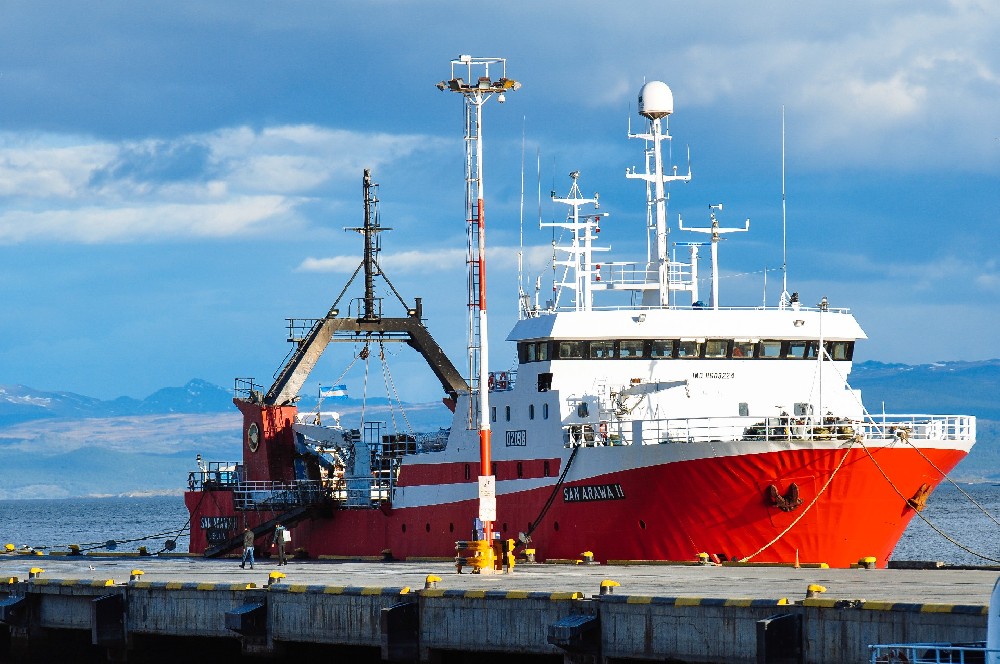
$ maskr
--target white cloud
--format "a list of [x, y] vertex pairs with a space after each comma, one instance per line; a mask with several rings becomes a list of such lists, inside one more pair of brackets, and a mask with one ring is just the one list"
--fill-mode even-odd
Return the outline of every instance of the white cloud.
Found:
[[0, 135], [0, 201], [5, 209], [0, 215], [0, 244], [46, 241], [91, 243], [234, 236], [257, 232], [265, 222], [279, 220], [288, 226], [300, 220], [296, 209], [322, 188], [355, 180], [363, 167], [375, 168], [387, 162], [404, 159], [420, 150], [436, 150], [444, 142], [419, 136], [348, 132], [307, 125], [269, 127], [259, 131], [240, 127], [164, 140], [105, 142], [64, 135]]
[[[383, 252], [379, 261], [388, 274], [426, 274], [445, 271], [464, 270], [467, 254], [464, 248], [436, 249], [412, 250], [393, 253]], [[308, 257], [298, 267], [298, 271], [352, 274], [359, 264], [361, 255], [342, 255], [323, 258]], [[517, 264], [517, 247], [501, 246], [488, 246], [487, 251], [487, 269], [493, 268], [506, 270], [516, 268]], [[533, 266], [536, 272], [541, 265], [548, 265], [552, 251], [550, 246], [526, 246], [524, 250], [524, 263], [526, 270]]]

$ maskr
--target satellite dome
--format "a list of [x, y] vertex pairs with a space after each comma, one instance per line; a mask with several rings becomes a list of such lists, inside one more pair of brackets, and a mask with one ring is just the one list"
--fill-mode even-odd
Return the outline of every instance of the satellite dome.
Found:
[[652, 119], [663, 118], [673, 112], [673, 98], [672, 91], [665, 83], [658, 81], [650, 81], [643, 85], [638, 96], [638, 108], [640, 115]]

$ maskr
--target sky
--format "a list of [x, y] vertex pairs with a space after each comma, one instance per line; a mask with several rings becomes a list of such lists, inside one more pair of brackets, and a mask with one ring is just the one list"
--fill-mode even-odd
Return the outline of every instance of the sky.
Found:
[[[137, 397], [198, 377], [226, 387], [242, 376], [268, 386], [288, 353], [286, 319], [323, 317], [360, 260], [360, 237], [343, 229], [363, 221], [361, 173], [369, 167], [379, 188], [384, 270], [405, 298], [422, 297], [427, 325], [461, 370], [465, 362], [463, 108], [461, 96], [435, 89], [459, 54], [507, 58], [507, 74], [523, 87], [483, 109], [491, 369], [509, 369], [515, 353], [503, 340], [517, 316], [517, 252], [523, 232], [525, 281], [550, 289], [549, 232], [538, 223], [563, 218], [548, 192], [566, 195], [574, 169], [586, 194], [601, 193], [602, 237], [618, 260], [641, 260], [645, 253], [643, 186], [624, 177], [625, 168], [642, 164], [642, 143], [626, 136], [643, 128], [635, 100], [644, 81], [663, 80], [674, 90], [673, 161], [685, 172], [690, 150], [693, 181], [671, 186], [670, 217], [694, 226], [708, 223], [708, 204], [723, 203], [722, 226], [752, 225], [720, 246], [722, 305], [776, 304], [782, 278], [782, 109], [784, 113], [788, 285], [809, 305], [826, 295], [833, 306], [850, 307], [869, 336], [856, 350], [855, 359], [911, 363], [996, 358], [1000, 316], [1000, 268], [995, 250], [1000, 227], [1000, 5], [989, 0], [708, 3], [507, 2], [478, 7], [406, 0], [335, 3], [320, 1], [6, 0], [0, 17], [0, 382], [106, 398]], [[388, 347], [389, 379], [373, 366], [369, 378], [414, 401], [436, 400], [441, 391], [412, 350]], [[329, 350], [305, 387], [344, 381], [356, 396], [366, 377], [342, 373], [354, 358], [349, 345]]]

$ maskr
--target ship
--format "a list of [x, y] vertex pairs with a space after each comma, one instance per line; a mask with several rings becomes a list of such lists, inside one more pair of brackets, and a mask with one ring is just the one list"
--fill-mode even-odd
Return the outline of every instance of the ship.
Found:
[[[668, 162], [673, 92], [659, 80], [643, 84], [636, 105], [645, 129], [628, 137], [642, 143], [643, 168], [626, 168], [626, 177], [645, 186], [647, 253], [638, 260], [601, 260], [608, 248], [600, 246], [601, 201], [581, 194], [578, 172], [571, 172], [567, 195], [551, 195], [568, 212], [562, 221], [540, 224], [560, 231], [554, 264], [561, 271], [546, 302], [520, 288], [518, 317], [506, 339], [518, 354], [515, 367], [487, 371], [481, 128], [483, 100], [509, 93], [521, 85], [506, 76], [505, 60], [459, 57], [439, 89], [461, 93], [466, 101], [469, 348], [467, 374], [456, 368], [425, 326], [422, 300], [405, 301], [379, 266], [380, 234], [377, 185], [364, 173], [364, 224], [355, 229], [365, 246], [355, 277], [364, 273], [364, 295], [342, 308], [341, 295], [323, 318], [288, 320], [290, 355], [269, 388], [246, 378], [236, 380], [234, 402], [243, 415], [242, 460], [202, 462], [187, 478], [191, 552], [215, 557], [241, 546], [243, 528], [252, 529], [265, 549], [278, 522], [289, 529], [298, 556], [372, 559], [450, 559], [474, 542], [505, 542], [529, 560], [684, 561], [885, 566], [908, 523], [975, 442], [974, 416], [869, 413], [849, 381], [856, 344], [867, 338], [851, 311], [817, 296], [810, 306], [785, 286], [773, 305], [721, 306], [718, 246], [726, 233], [749, 232], [750, 222], [724, 227], [721, 204], [709, 204], [705, 226], [666, 222], [670, 183], [692, 179]], [[451, 419], [451, 428], [427, 433], [390, 431], [385, 422], [367, 421], [352, 429], [320, 410], [301, 413], [298, 404], [307, 378], [326, 348], [348, 343], [354, 363], [384, 354], [385, 343], [404, 343], [422, 355], [436, 378]], [[404, 315], [385, 317], [375, 284], [382, 281]], [[502, 77], [475, 76], [473, 65], [502, 67]], [[711, 274], [705, 279], [698, 268], [710, 252]], [[683, 232], [699, 241], [674, 241]], [[700, 286], [710, 284], [705, 302]]]

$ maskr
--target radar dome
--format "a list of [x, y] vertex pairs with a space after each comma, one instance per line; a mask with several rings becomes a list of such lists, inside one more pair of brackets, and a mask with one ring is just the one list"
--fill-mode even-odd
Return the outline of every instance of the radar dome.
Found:
[[638, 96], [638, 108], [640, 115], [652, 119], [663, 118], [673, 112], [673, 98], [672, 91], [665, 83], [658, 81], [650, 81], [643, 85]]

